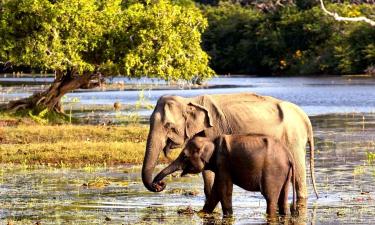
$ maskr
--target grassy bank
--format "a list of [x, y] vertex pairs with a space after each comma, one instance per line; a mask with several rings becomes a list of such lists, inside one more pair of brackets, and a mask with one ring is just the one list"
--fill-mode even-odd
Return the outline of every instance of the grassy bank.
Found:
[[[53, 126], [47, 125], [33, 125], [5, 126], [0, 126], [0, 163], [6, 163], [21, 164], [27, 166], [36, 166], [43, 165], [59, 167], [72, 167], [92, 165], [95, 166], [110, 166], [124, 164], [138, 164], [142, 163], [144, 154], [146, 141], [148, 130], [148, 126], [143, 125], [121, 126], [103, 126], [81, 125], [57, 125]], [[166, 158], [161, 155], [161, 160], [166, 162]]]

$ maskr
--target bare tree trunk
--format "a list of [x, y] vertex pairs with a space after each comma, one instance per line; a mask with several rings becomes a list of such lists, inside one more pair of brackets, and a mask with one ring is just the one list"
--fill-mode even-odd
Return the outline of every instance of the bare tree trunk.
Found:
[[61, 98], [67, 93], [77, 89], [88, 89], [100, 86], [103, 80], [100, 73], [87, 73], [82, 75], [78, 75], [71, 71], [67, 71], [67, 73], [63, 75], [60, 71], [56, 73], [56, 77], [54, 81], [48, 89], [42, 92], [36, 93], [26, 98], [17, 100], [11, 101], [2, 108], [8, 111], [15, 112], [22, 110], [29, 109], [41, 111], [47, 108], [51, 111], [54, 111], [60, 113], [64, 113], [61, 103]]

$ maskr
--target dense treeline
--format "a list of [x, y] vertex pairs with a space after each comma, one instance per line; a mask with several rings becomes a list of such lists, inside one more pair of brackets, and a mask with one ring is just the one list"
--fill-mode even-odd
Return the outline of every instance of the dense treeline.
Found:
[[[203, 46], [211, 57], [211, 67], [218, 73], [262, 74], [266, 75], [277, 74], [295, 75], [318, 74], [356, 74], [374, 70], [375, 60], [375, 28], [365, 23], [339, 22], [324, 14], [318, 5], [304, 10], [296, 5], [290, 5], [271, 12], [265, 12], [252, 7], [244, 7], [238, 4], [222, 3], [217, 6], [205, 6], [201, 8], [208, 19], [210, 25], [203, 36]], [[332, 4], [327, 7], [341, 15], [352, 17], [363, 15], [375, 16], [375, 5], [363, 4], [359, 5], [339, 4]]]
[[[219, 74], [234, 73], [271, 75], [276, 74], [297, 75], [320, 74], [354, 74], [375, 71], [375, 29], [367, 24], [361, 23], [338, 22], [323, 13], [317, 0], [195, 0], [200, 6], [201, 14], [190, 0], [158, 1], [132, 0], [124, 1], [102, 1], [88, 0], [79, 2], [74, 0], [54, 1], [7, 0], [1, 2], [2, 22], [0, 28], [1, 32], [0, 63], [12, 62], [13, 68], [61, 71], [72, 71], [78, 73], [99, 71], [103, 74], [121, 74], [131, 76], [149, 75], [169, 79], [190, 78], [213, 74], [207, 66], [209, 58], [199, 47], [200, 35], [204, 30], [202, 47], [210, 55], [210, 66]], [[328, 5], [329, 9], [342, 15], [352, 17], [364, 15], [373, 18], [375, 14], [374, 0], [351, 0], [344, 4], [339, 0], [331, 0], [336, 3]]]

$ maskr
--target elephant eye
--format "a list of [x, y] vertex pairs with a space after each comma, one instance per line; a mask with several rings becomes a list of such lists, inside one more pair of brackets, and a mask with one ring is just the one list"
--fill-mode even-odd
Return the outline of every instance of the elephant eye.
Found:
[[165, 128], [175, 133], [177, 133], [177, 130], [175, 126], [171, 123], [166, 123], [165, 126]]

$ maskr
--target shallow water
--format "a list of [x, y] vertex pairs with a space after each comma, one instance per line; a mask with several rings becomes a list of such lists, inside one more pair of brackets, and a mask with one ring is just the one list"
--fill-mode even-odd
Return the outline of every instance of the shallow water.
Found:
[[[203, 94], [229, 93], [246, 91], [269, 95], [293, 102], [301, 106], [311, 117], [314, 128], [317, 151], [315, 155], [317, 184], [321, 199], [316, 199], [309, 184], [309, 197], [307, 219], [299, 218], [293, 224], [375, 224], [375, 192], [373, 188], [375, 179], [375, 163], [368, 160], [368, 152], [375, 154], [375, 87], [375, 79], [335, 77], [323, 78], [279, 78], [222, 77], [213, 79], [203, 88], [194, 88], [181, 84], [169, 87], [165, 82], [147, 79], [129, 81], [123, 78], [113, 78], [112, 83], [127, 82], [135, 84], [133, 90], [116, 90], [108, 91], [96, 90], [87, 92], [79, 91], [67, 95], [64, 101], [65, 109], [73, 108], [74, 115], [94, 120], [98, 118], [114, 121], [130, 112], [147, 118], [151, 111], [143, 107], [135, 107], [139, 101], [140, 90], [151, 85], [155, 89], [145, 89], [143, 92], [147, 103], [155, 104], [157, 98], [164, 94], [175, 94], [187, 97]], [[196, 215], [179, 215], [176, 210], [190, 206], [195, 210], [200, 210], [204, 200], [201, 177], [196, 176], [184, 178], [176, 177], [168, 178], [168, 185], [164, 193], [151, 193], [144, 188], [140, 179], [140, 167], [96, 168], [71, 169], [67, 168], [57, 169], [46, 168], [32, 169], [4, 165], [0, 170], [0, 224], [5, 224], [10, 219], [16, 224], [34, 224], [37, 220], [44, 224], [135, 224], [139, 223], [200, 224], [207, 222]], [[233, 200], [235, 224], [262, 224], [266, 222], [264, 215], [266, 205], [261, 195], [257, 193], [247, 192], [235, 187]], [[35, 80], [18, 80], [31, 84], [4, 86], [0, 87], [0, 102], [27, 96], [33, 92], [47, 87], [50, 80], [46, 80], [37, 80], [39, 84], [35, 86]], [[130, 109], [115, 113], [111, 108], [115, 101], [130, 105]], [[103, 187], [93, 187], [84, 185], [95, 180], [106, 181], [108, 185]], [[187, 195], [178, 188], [191, 192], [197, 192], [197, 195]], [[78, 99], [77, 103], [72, 103], [72, 99]], [[43, 87], [39, 82], [46, 82]], [[0, 84], [5, 81], [0, 78]]]
[[[44, 224], [137, 224], [141, 223], [192, 224], [201, 224], [212, 221], [203, 220], [196, 215], [178, 215], [177, 210], [190, 206], [195, 210], [200, 210], [204, 200], [201, 177], [197, 176], [187, 177], [167, 177], [167, 189], [161, 193], [151, 193], [144, 188], [140, 179], [140, 167], [97, 168], [67, 169], [69, 168], [56, 169], [46, 168], [32, 169], [9, 167], [4, 166], [0, 171], [0, 224], [5, 224], [7, 220], [12, 220], [16, 224], [34, 224], [37, 220]], [[339, 115], [324, 115], [311, 117], [315, 132], [316, 150], [315, 158], [317, 185], [321, 198], [316, 200], [309, 183], [309, 196], [307, 218], [298, 218], [293, 224], [375, 224], [375, 192], [374, 188], [375, 174], [375, 164], [367, 159], [368, 152], [375, 153], [375, 114], [341, 114]], [[235, 219], [233, 224], [262, 224], [267, 222], [264, 216], [266, 204], [260, 194], [245, 191], [235, 186], [233, 201]], [[84, 186], [94, 180], [104, 180], [110, 185], [103, 187]], [[185, 192], [198, 192], [198, 195], [190, 195]], [[220, 215], [215, 219], [220, 223]], [[185, 189], [182, 194], [180, 188]]]

